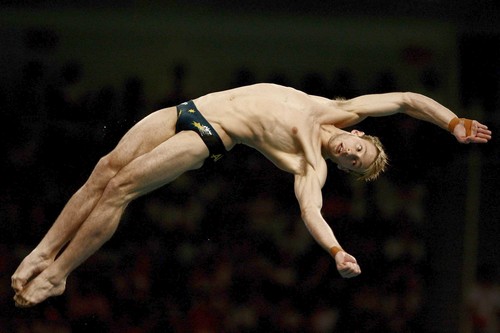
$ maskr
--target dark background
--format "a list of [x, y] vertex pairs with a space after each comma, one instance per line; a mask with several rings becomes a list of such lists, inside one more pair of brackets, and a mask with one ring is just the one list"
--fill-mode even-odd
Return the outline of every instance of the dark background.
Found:
[[10, 277], [22, 259], [40, 241], [71, 194], [81, 186], [99, 158], [113, 148], [125, 130], [151, 111], [214, 91], [262, 81], [285, 84], [313, 94], [331, 97], [398, 91], [417, 91], [438, 100], [461, 116], [479, 119], [495, 132], [500, 122], [500, 9], [496, 1], [252, 1], [197, 1], [179, 3], [158, 1], [3, 1], [0, 10], [0, 147], [2, 151], [0, 200], [0, 332], [339, 332], [469, 332], [471, 312], [467, 306], [470, 293], [477, 287], [476, 278], [485, 276], [496, 283], [499, 253], [498, 142], [495, 136], [487, 146], [459, 145], [451, 135], [434, 126], [401, 116], [366, 121], [358, 127], [381, 138], [391, 158], [391, 168], [377, 183], [361, 184], [331, 167], [324, 191], [324, 214], [344, 247], [358, 259], [364, 274], [352, 280], [341, 280], [331, 259], [314, 243], [303, 226], [293, 192], [292, 176], [282, 173], [261, 156], [245, 147], [236, 147], [216, 169], [208, 167], [184, 175], [175, 182], [131, 204], [114, 238], [70, 276], [65, 294], [33, 308], [21, 310], [13, 307]]

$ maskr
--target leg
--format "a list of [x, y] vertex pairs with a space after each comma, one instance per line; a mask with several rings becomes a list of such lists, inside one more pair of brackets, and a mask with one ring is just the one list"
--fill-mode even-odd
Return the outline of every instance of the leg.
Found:
[[95, 207], [108, 183], [122, 168], [136, 158], [152, 150], [175, 134], [176, 108], [167, 108], [155, 112], [145, 118], [129, 130], [120, 141], [115, 149], [99, 161], [88, 180], [70, 199], [53, 225], [39, 244], [23, 261], [12, 277], [12, 286], [16, 292], [20, 291], [27, 282], [49, 266], [63, 246], [72, 238], [79, 228]]
[[101, 197], [88, 217], [62, 254], [47, 268], [33, 280], [20, 292], [14, 298], [19, 306], [33, 306], [49, 297], [61, 294], [64, 290], [67, 276], [79, 265], [102, 246], [113, 234], [128, 203], [139, 196], [151, 191], [173, 180], [186, 171], [200, 167], [208, 156], [208, 150], [202, 141], [196, 133], [190, 131], [179, 133], [149, 152], [136, 158], [120, 170], [108, 183]]

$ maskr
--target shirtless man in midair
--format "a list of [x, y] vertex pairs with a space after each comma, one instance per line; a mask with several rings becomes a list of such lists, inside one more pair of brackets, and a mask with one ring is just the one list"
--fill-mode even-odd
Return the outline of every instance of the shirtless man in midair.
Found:
[[340, 275], [347, 278], [356, 276], [362, 272], [355, 258], [343, 250], [330, 227], [321, 215], [322, 191], [327, 175], [326, 160], [331, 159], [340, 169], [356, 174], [360, 179], [373, 180], [386, 168], [387, 157], [379, 140], [356, 130], [349, 132], [342, 129], [355, 125], [370, 116], [375, 117], [401, 113], [432, 123], [452, 133], [460, 143], [487, 143], [491, 138], [491, 133], [486, 126], [474, 120], [460, 119], [450, 110], [430, 98], [414, 93], [392, 93], [362, 96], [348, 100], [335, 100], [309, 95], [295, 89], [272, 84], [258, 84], [209, 94], [174, 107], [165, 108], [154, 112], [132, 127], [124, 136], [113, 151], [100, 159], [86, 183], [73, 195], [43, 239], [21, 263], [11, 278], [16, 306], [29, 307], [64, 292], [68, 275], [97, 250], [113, 235], [128, 204], [138, 197], [171, 182], [186, 171], [199, 168], [205, 163], [222, 163], [219, 159], [239, 143], [255, 148], [282, 170], [293, 174], [295, 194], [300, 207], [302, 219], [313, 237], [334, 259]]

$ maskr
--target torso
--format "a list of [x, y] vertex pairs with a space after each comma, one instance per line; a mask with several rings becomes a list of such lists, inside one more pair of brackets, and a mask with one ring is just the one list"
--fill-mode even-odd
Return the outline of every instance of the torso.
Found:
[[321, 155], [321, 140], [320, 136], [321, 126], [327, 124], [333, 125], [344, 122], [348, 114], [335, 108], [335, 101], [320, 97], [308, 95], [292, 88], [271, 84], [258, 84], [209, 94], [193, 100], [199, 110], [218, 132], [228, 151], [236, 144], [240, 143], [253, 147], [262, 153], [281, 169], [295, 174], [303, 172], [304, 164], [308, 163], [314, 166], [326, 164]]

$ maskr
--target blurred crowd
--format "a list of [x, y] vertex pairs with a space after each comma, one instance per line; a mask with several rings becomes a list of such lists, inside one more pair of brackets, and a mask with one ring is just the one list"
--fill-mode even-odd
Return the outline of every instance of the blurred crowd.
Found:
[[[28, 309], [16, 309], [13, 305], [9, 278], [21, 260], [38, 243], [72, 193], [83, 183], [98, 159], [112, 148], [127, 129], [149, 112], [161, 107], [174, 105], [191, 98], [183, 89], [183, 81], [189, 69], [182, 65], [176, 65], [172, 75], [173, 89], [160, 101], [147, 101], [141, 78], [131, 77], [120, 88], [106, 87], [73, 97], [71, 87], [83, 77], [83, 69], [76, 61], [57, 69], [57, 80], [41, 61], [27, 62], [10, 92], [0, 96], [1, 109], [7, 110], [1, 123], [2, 173], [0, 224], [0, 332], [69, 332], [120, 332], [124, 333], [175, 332], [423, 332], [422, 319], [425, 302], [425, 282], [428, 278], [427, 255], [424, 233], [426, 186], [417, 180], [426, 172], [418, 168], [419, 150], [405, 155], [405, 147], [423, 145], [436, 138], [431, 136], [422, 141], [420, 133], [429, 127], [410, 119], [397, 117], [383, 122], [368, 122], [363, 129], [394, 126], [403, 130], [386, 132], [382, 139], [398, 159], [399, 168], [372, 185], [359, 183], [330, 166], [329, 178], [324, 189], [324, 216], [331, 224], [341, 243], [360, 263], [364, 274], [352, 280], [341, 280], [332, 258], [314, 242], [301, 221], [293, 190], [293, 177], [280, 171], [259, 154], [245, 147], [237, 147], [215, 167], [208, 166], [184, 175], [173, 183], [130, 204], [115, 236], [69, 277], [65, 294]], [[356, 87], [355, 80], [347, 70], [338, 70], [331, 81], [317, 72], [305, 76], [301, 82], [290, 82], [283, 74], [257, 79], [249, 68], [237, 72], [227, 88], [264, 80], [292, 86], [316, 95], [352, 97], [366, 92]], [[398, 90], [397, 78], [389, 71], [374, 79], [371, 93]], [[428, 84], [436, 84], [437, 78], [427, 76]]]

